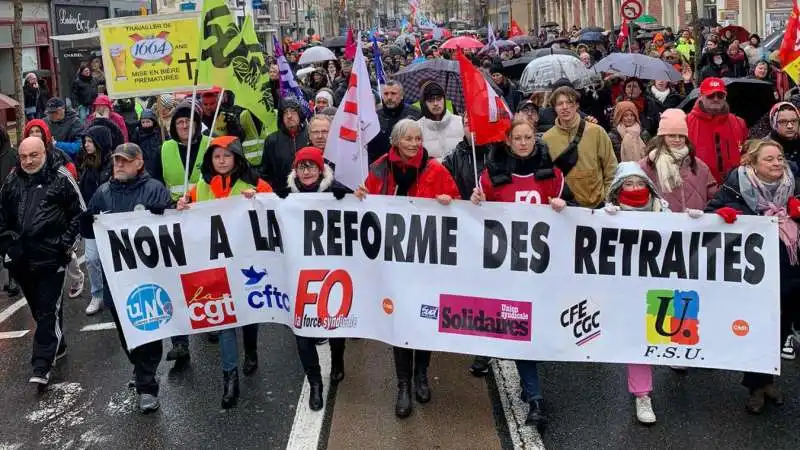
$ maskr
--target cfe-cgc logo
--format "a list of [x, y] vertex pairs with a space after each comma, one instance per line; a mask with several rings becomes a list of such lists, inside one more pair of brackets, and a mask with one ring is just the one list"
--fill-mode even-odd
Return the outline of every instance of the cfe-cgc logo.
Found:
[[644, 357], [671, 359], [704, 360], [700, 355], [701, 348], [695, 347], [700, 343], [699, 324], [700, 299], [697, 291], [665, 290], [649, 290], [646, 295], [646, 338], [648, 343]]
[[279, 287], [270, 283], [261, 283], [268, 276], [267, 269], [259, 270], [254, 269], [253, 265], [246, 269], [240, 269], [246, 279], [245, 284], [245, 289], [248, 293], [247, 298], [249, 306], [255, 309], [270, 308], [268, 309], [277, 308], [289, 312], [290, 304], [289, 295], [281, 291]]
[[[304, 328], [321, 328], [332, 330], [339, 328], [355, 328], [357, 324], [357, 316], [351, 316], [354, 293], [352, 278], [347, 271], [340, 269], [335, 270], [319, 269], [306, 269], [300, 271], [298, 279], [298, 288], [296, 296], [294, 312], [294, 327], [299, 329]], [[334, 315], [330, 314], [332, 304], [339, 303], [339, 307]], [[312, 292], [311, 283], [320, 283], [316, 291]], [[307, 308], [311, 310], [311, 314], [307, 314]], [[312, 308], [316, 304], [316, 309]], [[332, 293], [341, 295], [332, 295]]]
[[441, 294], [439, 301], [439, 332], [444, 333], [480, 336], [516, 341], [531, 341], [531, 314], [532, 304], [528, 302], [447, 294]]
[[192, 329], [200, 329], [237, 323], [236, 315], [226, 269], [224, 267], [204, 270], [180, 275], [185, 298], [189, 312]]
[[600, 322], [600, 311], [591, 305], [586, 298], [578, 303], [566, 309], [561, 313], [560, 320], [562, 327], [571, 329], [577, 346], [581, 346], [588, 343], [601, 335]]
[[127, 300], [126, 309], [129, 320], [134, 327], [142, 331], [153, 331], [158, 329], [171, 320], [173, 313], [173, 306], [170, 298], [165, 289], [158, 285], [154, 284], [146, 284], [136, 287], [130, 294]]

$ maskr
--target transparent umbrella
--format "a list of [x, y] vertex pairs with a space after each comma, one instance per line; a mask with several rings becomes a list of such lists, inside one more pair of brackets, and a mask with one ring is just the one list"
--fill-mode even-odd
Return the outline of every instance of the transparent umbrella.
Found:
[[532, 60], [523, 71], [519, 85], [522, 92], [527, 94], [536, 91], [549, 89], [558, 79], [568, 78], [576, 89], [583, 89], [593, 85], [599, 81], [599, 75], [592, 70], [586, 68], [578, 58], [568, 55], [549, 55]]

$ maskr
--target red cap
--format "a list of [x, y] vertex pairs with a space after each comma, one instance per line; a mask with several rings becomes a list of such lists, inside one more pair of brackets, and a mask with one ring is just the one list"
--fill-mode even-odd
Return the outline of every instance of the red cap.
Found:
[[714, 77], [709, 77], [702, 82], [700, 86], [700, 94], [703, 96], [708, 96], [715, 93], [720, 93], [727, 94], [727, 92], [724, 81], [722, 79]]
[[322, 172], [324, 163], [322, 151], [318, 148], [309, 146], [302, 148], [296, 152], [293, 167], [295, 170], [299, 162], [304, 161], [310, 161], [317, 165], [317, 166]]

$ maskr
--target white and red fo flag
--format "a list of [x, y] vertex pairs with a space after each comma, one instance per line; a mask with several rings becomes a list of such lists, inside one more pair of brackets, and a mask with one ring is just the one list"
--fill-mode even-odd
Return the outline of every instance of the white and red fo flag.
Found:
[[505, 102], [494, 90], [480, 72], [460, 51], [457, 56], [459, 65], [464, 97], [468, 100], [465, 104], [470, 129], [474, 136], [474, 145], [482, 145], [494, 142], [504, 141], [511, 122], [511, 112]]
[[335, 165], [335, 176], [337, 180], [355, 190], [365, 179], [367, 171], [368, 159], [365, 146], [380, 132], [380, 125], [375, 106], [375, 98], [370, 85], [370, 80], [362, 49], [362, 42], [358, 39], [356, 52], [347, 90], [345, 95], [335, 114], [327, 140], [324, 154], [326, 158]]

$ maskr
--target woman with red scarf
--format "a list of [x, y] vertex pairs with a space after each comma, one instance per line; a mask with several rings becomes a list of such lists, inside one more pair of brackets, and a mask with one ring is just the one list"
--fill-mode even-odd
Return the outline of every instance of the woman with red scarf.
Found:
[[[434, 158], [430, 157], [423, 146], [422, 137], [422, 129], [418, 123], [409, 119], [402, 119], [394, 127], [390, 136], [390, 151], [371, 165], [365, 183], [353, 193], [360, 199], [364, 199], [367, 194], [415, 197], [435, 199], [442, 205], [448, 205], [455, 198], [460, 198], [458, 187], [447, 169]], [[404, 418], [412, 413], [411, 390], [412, 373], [416, 398], [419, 403], [426, 403], [430, 401], [431, 395], [428, 380], [428, 368], [432, 352], [398, 347], [393, 348], [395, 367], [398, 380], [398, 391], [395, 413], [397, 417]]]

